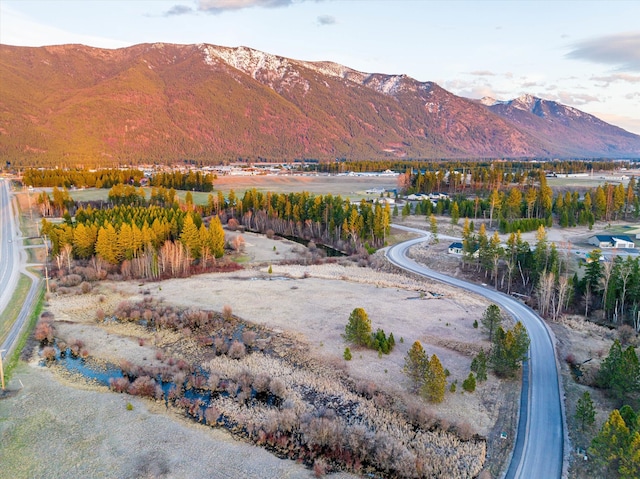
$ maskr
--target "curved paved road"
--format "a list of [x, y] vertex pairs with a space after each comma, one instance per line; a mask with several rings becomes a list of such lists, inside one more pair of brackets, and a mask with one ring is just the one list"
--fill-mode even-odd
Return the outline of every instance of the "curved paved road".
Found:
[[396, 265], [407, 270], [481, 295], [500, 306], [525, 325], [530, 338], [530, 355], [523, 368], [523, 389], [519, 422], [515, 446], [511, 462], [506, 474], [507, 479], [532, 479], [536, 478], [553, 479], [561, 477], [563, 468], [564, 422], [555, 352], [550, 333], [545, 323], [535, 312], [512, 297], [488, 288], [451, 277], [429, 269], [408, 258], [406, 253], [410, 247], [429, 238], [429, 234], [422, 230], [393, 225], [396, 228], [421, 234], [421, 237], [392, 246], [386, 252], [387, 258]]

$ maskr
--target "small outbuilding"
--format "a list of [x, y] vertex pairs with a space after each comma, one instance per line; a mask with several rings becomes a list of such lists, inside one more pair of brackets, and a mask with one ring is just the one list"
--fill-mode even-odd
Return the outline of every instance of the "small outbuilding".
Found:
[[449, 245], [448, 249], [448, 253], [451, 254], [459, 255], [463, 255], [464, 251], [463, 248], [463, 244], [460, 242], [454, 242]]

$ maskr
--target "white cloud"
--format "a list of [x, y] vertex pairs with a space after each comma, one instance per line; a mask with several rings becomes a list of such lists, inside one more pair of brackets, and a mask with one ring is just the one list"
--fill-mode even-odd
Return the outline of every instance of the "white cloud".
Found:
[[176, 16], [194, 13], [194, 9], [189, 6], [183, 5], [175, 5], [169, 9], [165, 14], [165, 16]]
[[285, 7], [295, 3], [295, 0], [198, 0], [198, 9], [203, 12], [215, 14], [224, 12], [225, 11], [232, 11], [255, 7], [261, 7], [272, 8]]
[[557, 101], [563, 104], [576, 107], [582, 106], [589, 103], [602, 101], [597, 97], [592, 95], [572, 92], [566, 91], [559, 91], [554, 95], [549, 95], [548, 99]]
[[594, 76], [590, 79], [597, 81], [603, 82], [604, 84], [600, 86], [608, 87], [611, 83], [618, 82], [636, 83], [640, 83], [640, 76], [623, 73], [616, 73], [611, 75], [601, 76]]
[[330, 15], [321, 15], [317, 17], [317, 20], [318, 24], [323, 26], [326, 25], [332, 25], [336, 23], [336, 18]]
[[468, 73], [475, 76], [495, 76], [495, 73], [492, 72], [487, 70], [475, 70], [477, 71], [472, 71]]
[[606, 36], [583, 41], [574, 45], [574, 49], [566, 55], [569, 58], [577, 59], [612, 65], [617, 65], [619, 69], [623, 70], [640, 71], [640, 32], [632, 32], [630, 33]]

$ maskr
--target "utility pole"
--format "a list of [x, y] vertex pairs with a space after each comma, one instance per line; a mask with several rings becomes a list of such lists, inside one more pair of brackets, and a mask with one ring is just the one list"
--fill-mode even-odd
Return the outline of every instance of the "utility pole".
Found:
[[5, 388], [4, 373], [3, 368], [2, 353], [6, 351], [7, 350], [0, 350], [0, 380], [2, 389], [4, 392]]

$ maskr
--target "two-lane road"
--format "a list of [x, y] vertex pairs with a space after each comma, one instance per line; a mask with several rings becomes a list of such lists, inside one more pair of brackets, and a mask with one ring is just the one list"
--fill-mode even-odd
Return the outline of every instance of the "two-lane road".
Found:
[[15, 293], [19, 278], [21, 273], [30, 278], [32, 283], [18, 316], [5, 338], [0, 337], [0, 347], [3, 357], [10, 354], [15, 346], [20, 333], [27, 323], [32, 305], [37, 295], [40, 280], [32, 273], [26, 270], [26, 253], [22, 245], [22, 239], [18, 234], [17, 221], [12, 208], [8, 180], [0, 180], [0, 315], [2, 315]]
[[19, 255], [16, 241], [16, 236], [14, 218], [9, 192], [8, 180], [0, 180], [0, 315], [3, 312], [9, 302], [17, 284], [19, 276]]
[[392, 246], [388, 249], [386, 255], [391, 262], [404, 269], [429, 278], [482, 295], [508, 312], [517, 320], [521, 321], [528, 331], [530, 342], [529, 358], [523, 369], [523, 392], [517, 437], [511, 462], [506, 475], [507, 479], [556, 479], [562, 476], [563, 467], [564, 421], [555, 351], [551, 335], [544, 321], [532, 310], [512, 297], [483, 286], [463, 281], [429, 269], [408, 258], [406, 253], [410, 247], [428, 239], [430, 235], [422, 230], [393, 225], [397, 228], [418, 233], [424, 236]]

